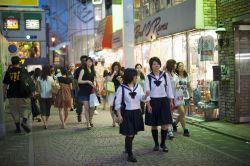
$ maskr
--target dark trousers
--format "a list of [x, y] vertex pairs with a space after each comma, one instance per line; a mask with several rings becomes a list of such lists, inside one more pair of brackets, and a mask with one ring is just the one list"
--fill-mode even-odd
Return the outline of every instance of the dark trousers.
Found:
[[82, 108], [83, 104], [82, 103], [78, 101], [78, 97], [76, 94], [75, 101], [76, 111], [77, 115], [81, 115], [83, 110]]

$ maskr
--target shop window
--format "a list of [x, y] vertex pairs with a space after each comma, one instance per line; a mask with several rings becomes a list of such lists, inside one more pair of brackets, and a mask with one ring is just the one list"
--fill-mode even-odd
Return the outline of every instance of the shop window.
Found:
[[11, 52], [16, 55], [17, 55], [21, 58], [23, 59], [24, 58], [40, 58], [41, 54], [40, 49], [40, 42], [36, 42], [32, 41], [34, 42], [9, 42], [10, 47], [11, 46], [15, 46], [16, 48], [16, 52]]
[[186, 49], [187, 45], [186, 40], [186, 36], [183, 34], [179, 35], [173, 36], [173, 58], [178, 62], [183, 62], [185, 67], [186, 65], [187, 67], [187, 53]]

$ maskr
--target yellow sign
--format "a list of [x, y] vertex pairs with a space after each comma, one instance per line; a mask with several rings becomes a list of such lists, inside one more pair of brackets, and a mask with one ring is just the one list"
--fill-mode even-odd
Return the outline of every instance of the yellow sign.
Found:
[[39, 6], [39, 4], [38, 0], [0, 0], [0, 5], [13, 6]]

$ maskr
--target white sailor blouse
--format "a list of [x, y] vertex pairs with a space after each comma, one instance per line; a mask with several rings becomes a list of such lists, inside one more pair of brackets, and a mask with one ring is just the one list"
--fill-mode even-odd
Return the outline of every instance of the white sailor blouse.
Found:
[[[166, 73], [161, 71], [159, 75], [154, 75], [152, 71], [146, 78], [145, 81], [145, 92], [150, 91], [150, 97], [153, 98], [158, 98], [167, 97], [171, 99], [174, 99], [174, 97], [172, 89], [171, 82], [169, 77]], [[150, 88], [149, 78], [150, 77], [151, 82], [151, 86]]]
[[143, 102], [144, 95], [145, 95], [142, 88], [139, 84], [137, 84], [133, 87], [129, 87], [123, 84], [121, 84], [117, 90], [116, 94], [115, 105], [115, 110], [119, 110], [121, 109], [122, 101], [122, 87], [124, 90], [124, 99], [123, 99], [126, 106], [125, 109], [128, 110], [136, 110], [141, 108], [140, 103], [142, 100]]

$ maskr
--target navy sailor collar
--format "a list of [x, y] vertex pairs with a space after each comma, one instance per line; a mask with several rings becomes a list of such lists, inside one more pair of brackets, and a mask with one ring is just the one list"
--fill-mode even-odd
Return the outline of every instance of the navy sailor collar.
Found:
[[157, 79], [154, 73], [152, 71], [149, 75], [149, 76], [156, 80], [160, 80], [163, 76], [164, 76], [165, 72], [160, 71], [159, 78]]
[[138, 84], [135, 85], [133, 89], [133, 91], [126, 85], [123, 84], [121, 85], [123, 89], [124, 88], [130, 91], [129, 94], [130, 95], [133, 100], [137, 94], [136, 92], [135, 92], [138, 87]]

